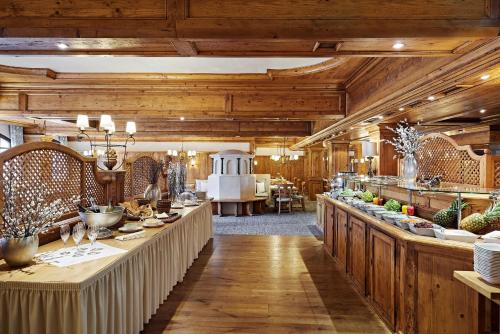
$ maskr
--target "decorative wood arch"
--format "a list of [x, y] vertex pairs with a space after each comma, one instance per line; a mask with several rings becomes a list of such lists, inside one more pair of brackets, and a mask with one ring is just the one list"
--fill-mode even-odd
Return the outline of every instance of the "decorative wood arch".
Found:
[[453, 183], [485, 187], [493, 187], [493, 181], [489, 174], [489, 170], [491, 167], [491, 156], [487, 154], [481, 156], [475, 153], [470, 146], [460, 146], [449, 136], [439, 133], [432, 133], [423, 137], [425, 144], [416, 157], [419, 167], [418, 176], [422, 178], [429, 178], [439, 175], [443, 175], [443, 181]]
[[45, 188], [47, 195], [54, 199], [61, 198], [65, 207], [70, 213], [64, 217], [74, 215], [77, 210], [76, 205], [69, 200], [73, 196], [79, 196], [86, 206], [90, 197], [94, 198], [98, 204], [106, 204], [106, 196], [105, 185], [111, 180], [103, 174], [98, 173], [96, 159], [85, 157], [70, 148], [59, 144], [44, 142], [22, 144], [0, 154], [0, 182], [1, 196], [0, 205], [3, 205], [5, 191], [9, 185], [14, 190], [15, 195], [24, 200], [30, 200], [33, 196], [35, 189]]

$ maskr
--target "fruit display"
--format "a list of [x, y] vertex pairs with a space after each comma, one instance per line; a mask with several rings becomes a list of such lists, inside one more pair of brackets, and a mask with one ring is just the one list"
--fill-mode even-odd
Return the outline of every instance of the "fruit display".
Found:
[[459, 226], [460, 228], [473, 233], [480, 231], [487, 227], [489, 223], [499, 218], [500, 216], [500, 201], [499, 201], [489, 207], [483, 214], [479, 213], [474, 213], [466, 217], [460, 222]]
[[407, 211], [408, 205], [402, 205], [401, 210], [403, 214], [407, 214]]
[[368, 190], [363, 193], [362, 192], [361, 199], [365, 202], [372, 202], [374, 197], [374, 195]]
[[458, 212], [463, 209], [470, 205], [466, 202], [462, 202], [461, 207], [459, 209], [458, 200], [454, 200], [448, 208], [442, 209], [437, 212], [433, 217], [434, 223], [446, 228], [455, 227], [457, 222]]
[[389, 211], [399, 212], [401, 208], [401, 205], [397, 200], [391, 199], [384, 204], [384, 208], [388, 210]]
[[410, 205], [411, 206], [407, 206], [407, 210], [406, 210], [407, 215], [412, 216], [415, 214], [415, 207]]
[[378, 197], [374, 197], [372, 201], [374, 203], [372, 204], [379, 205], [378, 200], [379, 202], [379, 198]]

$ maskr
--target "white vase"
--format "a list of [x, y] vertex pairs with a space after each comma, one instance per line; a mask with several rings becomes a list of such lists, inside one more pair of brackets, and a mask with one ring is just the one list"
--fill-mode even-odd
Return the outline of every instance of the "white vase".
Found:
[[403, 178], [406, 183], [412, 185], [416, 183], [416, 181], [418, 170], [418, 166], [417, 161], [414, 155], [412, 154], [407, 154], [403, 159]]

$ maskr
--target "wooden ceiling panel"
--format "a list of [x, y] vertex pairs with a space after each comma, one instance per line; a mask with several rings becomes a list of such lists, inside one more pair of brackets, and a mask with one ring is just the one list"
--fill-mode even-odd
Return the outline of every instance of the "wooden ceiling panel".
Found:
[[263, 19], [299, 19], [303, 18], [318, 19], [330, 19], [365, 18], [394, 19], [409, 17], [427, 19], [447, 18], [452, 17], [456, 19], [477, 19], [484, 18], [485, 13], [484, 9], [489, 5], [489, 0], [472, 0], [452, 1], [432, 0], [400, 1], [396, 2], [388, 0], [376, 1], [364, 1], [338, 0], [334, 2], [310, 0], [296, 1], [292, 3], [288, 0], [255, 0], [250, 3], [246, 0], [207, 1], [202, 0], [186, 0], [186, 7], [187, 18], [224, 18], [231, 19], [235, 18], [246, 19], [258, 18]]
[[208, 41], [200, 40], [195, 42], [197, 47], [201, 54], [211, 54], [215, 55], [228, 54], [232, 54], [236, 55], [241, 54], [292, 54], [299, 54], [301, 53], [313, 55], [314, 41], [256, 41], [234, 40], [210, 40]]
[[8, 0], [2, 2], [2, 6], [0, 6], [0, 18], [20, 16], [36, 18], [37, 17], [70, 18], [115, 18], [113, 19], [128, 18], [165, 19], [167, 14], [166, 1], [150, 0], [126, 0], [104, 1], [89, 0], [67, 1], [52, 0], [36, 1], [28, 1]]
[[[153, 54], [178, 55], [178, 53], [172, 44], [171, 39], [163, 38], [149, 38], [145, 39], [131, 38], [2, 38], [0, 41], [0, 53], [8, 54], [9, 53], [36, 54], [63, 54], [84, 53], [93, 54], [108, 53], [111, 51], [115, 54], [130, 54], [141, 53], [145, 50]], [[57, 45], [59, 42], [68, 45], [68, 49], [60, 50]]]

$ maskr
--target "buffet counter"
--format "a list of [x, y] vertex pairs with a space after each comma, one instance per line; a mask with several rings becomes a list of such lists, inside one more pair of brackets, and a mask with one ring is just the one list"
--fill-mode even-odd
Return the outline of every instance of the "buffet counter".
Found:
[[[4, 262], [0, 260], [0, 333], [139, 333], [178, 282], [182, 281], [186, 272], [212, 235], [212, 215], [210, 202], [206, 202], [197, 207], [188, 207], [176, 211], [183, 216], [173, 223], [157, 228], [146, 229], [146, 238], [121, 241], [113, 239], [98, 241], [104, 244], [126, 250], [125, 253], [67, 267], [58, 267], [43, 263], [38, 263], [23, 269], [11, 270]], [[39, 251], [44, 252], [60, 249], [63, 245], [61, 240], [40, 247]]]
[[357, 290], [371, 305], [392, 331], [402, 333], [477, 333], [481, 320], [478, 311], [478, 295], [452, 277], [455, 270], [473, 270], [473, 244], [416, 235], [381, 220], [345, 203], [323, 195], [318, 195], [318, 200], [324, 204], [318, 208], [323, 209], [324, 231], [324, 249], [333, 257]]

